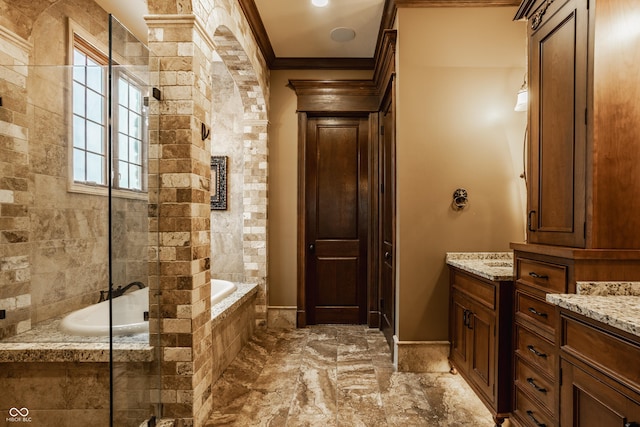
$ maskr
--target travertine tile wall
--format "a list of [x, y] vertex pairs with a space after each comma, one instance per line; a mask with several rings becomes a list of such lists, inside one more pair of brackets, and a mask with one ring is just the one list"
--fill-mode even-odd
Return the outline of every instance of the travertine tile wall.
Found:
[[211, 215], [211, 273], [212, 277], [237, 282], [245, 282], [245, 270], [243, 252], [243, 243], [244, 235], [243, 230], [244, 212], [243, 193], [244, 181], [243, 106], [239, 91], [224, 63], [220, 61], [214, 61], [212, 65], [212, 93], [211, 142], [212, 156], [227, 156], [227, 210], [212, 210]]
[[268, 298], [267, 275], [267, 203], [268, 199], [267, 188], [268, 167], [267, 134], [267, 113], [264, 95], [260, 81], [260, 74], [256, 73], [243, 47], [227, 27], [219, 27], [214, 34], [214, 42], [217, 54], [221, 57], [239, 90], [243, 106], [243, 216], [243, 253], [245, 282], [260, 284], [256, 305], [256, 322], [261, 325], [266, 325], [267, 314], [266, 310]]
[[162, 373], [160, 397], [164, 408], [164, 416], [177, 419], [178, 425], [198, 425], [199, 420], [205, 420], [211, 409], [211, 347], [210, 296], [210, 220], [209, 197], [210, 165], [210, 141], [201, 139], [200, 126], [205, 121], [211, 98], [210, 66], [212, 50], [193, 16], [172, 16], [165, 18], [156, 16], [147, 20], [150, 27], [149, 47], [158, 56], [162, 97], [158, 146], [152, 149], [158, 157], [159, 190], [160, 285], [162, 293], [159, 313]]
[[[162, 389], [160, 393], [166, 416], [176, 418], [178, 425], [204, 425], [210, 411], [212, 378], [211, 351], [209, 267], [210, 261], [209, 230], [210, 210], [209, 206], [210, 150], [209, 139], [203, 142], [200, 137], [200, 124], [209, 122], [211, 110], [211, 61], [214, 48], [228, 68], [243, 101], [243, 164], [244, 175], [243, 200], [243, 253], [246, 281], [261, 283], [256, 322], [266, 323], [266, 125], [266, 101], [268, 72], [237, 1], [216, 2], [201, 0], [191, 8], [189, 2], [156, 1], [150, 4], [150, 16], [146, 18], [150, 29], [149, 45], [153, 53], [159, 56], [160, 81], [164, 93], [160, 114], [159, 144], [156, 148], [160, 186], [158, 211], [159, 215], [162, 304], [158, 313], [162, 319], [160, 338], [162, 347]], [[189, 253], [188, 263], [182, 256]]]
[[0, 339], [30, 329], [31, 289], [30, 227], [28, 214], [31, 203], [32, 175], [29, 169], [29, 123], [27, 114], [26, 89], [28, 74], [27, 64], [31, 46], [27, 41], [0, 26], [0, 95], [2, 99], [0, 110], [0, 310], [6, 310], [6, 319], [0, 321]]

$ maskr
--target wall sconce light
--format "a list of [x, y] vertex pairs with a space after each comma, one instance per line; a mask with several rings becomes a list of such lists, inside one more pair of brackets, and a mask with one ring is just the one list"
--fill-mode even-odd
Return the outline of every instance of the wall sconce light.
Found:
[[527, 111], [528, 105], [528, 89], [526, 80], [526, 76], [525, 79], [517, 94], [517, 101], [514, 110], [517, 111]]
[[311, 2], [314, 6], [319, 7], [324, 7], [328, 5], [329, 1], [330, 0], [311, 0]]

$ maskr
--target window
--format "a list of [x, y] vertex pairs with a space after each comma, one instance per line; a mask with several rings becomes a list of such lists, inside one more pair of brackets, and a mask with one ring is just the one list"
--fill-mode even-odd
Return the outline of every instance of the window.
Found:
[[[108, 166], [107, 145], [107, 57], [74, 34], [73, 67], [73, 157], [73, 182], [81, 184], [106, 187]], [[145, 190], [145, 172], [143, 160], [146, 127], [143, 106], [143, 88], [133, 77], [117, 67], [112, 67], [114, 80], [113, 93], [114, 116], [112, 122], [113, 145], [112, 188], [139, 191]]]

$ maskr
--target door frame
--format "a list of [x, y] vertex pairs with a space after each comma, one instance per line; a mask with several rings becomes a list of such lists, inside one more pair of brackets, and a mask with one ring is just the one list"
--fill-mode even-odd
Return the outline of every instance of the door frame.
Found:
[[[306, 205], [307, 201], [306, 188], [306, 153], [307, 142], [306, 133], [309, 115], [307, 112], [298, 112], [298, 169], [297, 228], [297, 300], [296, 323], [298, 328], [307, 327], [307, 308], [306, 273], [308, 258], [306, 224], [307, 220]], [[367, 324], [371, 327], [378, 327], [379, 317], [375, 309], [376, 315], [372, 316], [371, 307], [377, 307], [377, 280], [372, 280], [370, 265], [370, 261], [372, 249], [372, 231], [373, 225], [372, 221], [368, 220], [367, 227], [367, 253], [364, 259], [367, 264], [366, 308], [367, 312]], [[367, 119], [370, 130], [372, 123], [377, 123], [376, 113], [366, 112], [342, 112], [341, 114], [335, 113], [312, 114], [313, 117], [335, 118], [340, 117], [358, 117]], [[371, 176], [372, 159], [368, 156], [367, 165], [369, 171], [366, 205], [370, 210], [372, 205]], [[371, 150], [371, 142], [373, 135], [368, 135], [369, 143], [369, 150]]]
[[369, 151], [369, 175], [369, 225], [367, 253], [368, 270], [367, 287], [367, 322], [370, 328], [380, 328], [380, 318], [378, 284], [378, 263], [371, 260], [377, 257], [379, 249], [377, 244], [378, 234], [377, 214], [378, 204], [377, 193], [379, 182], [377, 177], [378, 169], [379, 124], [378, 113], [389, 83], [395, 77], [395, 48], [397, 36], [397, 30], [388, 29], [383, 31], [382, 39], [376, 54], [377, 58], [372, 80], [289, 80], [289, 86], [296, 92], [297, 98], [298, 128], [298, 183], [297, 216], [297, 304], [296, 321], [297, 327], [302, 328], [307, 326], [305, 270], [307, 261], [306, 210], [305, 179], [306, 132], [309, 115], [332, 117], [357, 115], [361, 116], [369, 115]]

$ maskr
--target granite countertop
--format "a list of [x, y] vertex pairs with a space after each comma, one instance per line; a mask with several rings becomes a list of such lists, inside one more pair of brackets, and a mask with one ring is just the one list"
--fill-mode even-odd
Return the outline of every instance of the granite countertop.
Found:
[[640, 282], [577, 282], [577, 294], [546, 294], [547, 301], [563, 308], [640, 337]]
[[446, 255], [446, 264], [487, 279], [493, 281], [512, 281], [514, 276], [513, 269], [513, 252], [448, 252]]

